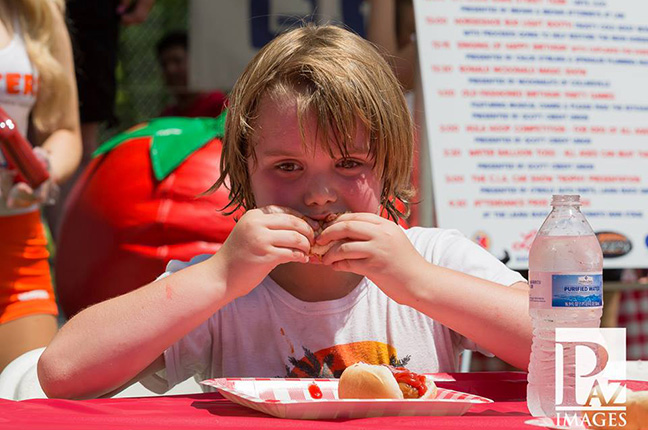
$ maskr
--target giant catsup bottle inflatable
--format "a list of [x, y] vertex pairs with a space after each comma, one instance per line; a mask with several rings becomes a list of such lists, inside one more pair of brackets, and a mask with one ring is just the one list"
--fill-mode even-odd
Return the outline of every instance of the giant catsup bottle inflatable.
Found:
[[159, 118], [133, 128], [109, 140], [96, 151], [94, 158], [72, 190], [61, 227], [56, 258], [56, 289], [60, 305], [68, 318], [89, 305], [130, 291], [152, 281], [163, 272], [169, 259], [187, 260], [198, 254], [216, 252], [234, 227], [234, 216], [225, 216], [217, 210], [228, 203], [227, 189], [220, 189], [211, 195], [201, 196], [218, 178], [225, 113], [218, 118]]

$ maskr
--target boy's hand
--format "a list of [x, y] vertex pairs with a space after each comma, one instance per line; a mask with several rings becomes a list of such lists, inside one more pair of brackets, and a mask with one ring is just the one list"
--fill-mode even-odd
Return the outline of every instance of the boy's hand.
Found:
[[220, 263], [226, 274], [228, 288], [238, 297], [245, 295], [260, 283], [263, 278], [279, 264], [291, 262], [307, 263], [309, 259], [308, 255], [314, 239], [314, 231], [312, 226], [304, 219], [302, 214], [289, 208], [276, 206], [269, 206], [261, 208], [249, 210], [242, 216], [221, 248], [212, 258]]
[[427, 263], [414, 247], [402, 230], [396, 223], [374, 214], [366, 213], [347, 213], [340, 216], [326, 228], [316, 240], [316, 244], [325, 245], [332, 241], [336, 242], [322, 258], [322, 263], [330, 266], [335, 270], [351, 272], [368, 277], [396, 302], [403, 303], [407, 301], [403, 287], [404, 281], [419, 268]]

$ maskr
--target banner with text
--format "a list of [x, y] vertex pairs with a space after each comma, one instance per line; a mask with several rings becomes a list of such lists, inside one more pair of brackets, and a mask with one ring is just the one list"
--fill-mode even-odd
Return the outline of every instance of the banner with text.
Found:
[[280, 33], [296, 26], [311, 22], [316, 23], [340, 23], [363, 36], [367, 4], [362, 0], [258, 0], [238, 1], [190, 0], [190, 86], [196, 90], [229, 90], [257, 51]]
[[438, 226], [458, 229], [516, 269], [527, 269], [528, 250], [538, 228], [550, 210], [551, 194], [580, 194], [584, 213], [601, 240], [607, 268], [648, 267], [648, 2], [632, 0], [415, 0], [417, 34]]

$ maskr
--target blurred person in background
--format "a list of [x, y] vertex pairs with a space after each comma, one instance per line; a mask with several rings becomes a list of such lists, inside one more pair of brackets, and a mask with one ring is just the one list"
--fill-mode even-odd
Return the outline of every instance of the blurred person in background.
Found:
[[[403, 88], [406, 95], [414, 90], [415, 86], [418, 63], [415, 30], [414, 8], [412, 0], [368, 0], [370, 10], [367, 28], [367, 39], [381, 48]], [[411, 100], [407, 100], [411, 107]]]
[[[82, 160], [78, 170], [79, 173], [88, 165], [94, 152], [98, 148], [99, 130], [103, 123], [113, 124], [117, 121], [114, 113], [116, 90], [116, 72], [120, 25], [135, 25], [145, 21], [154, 4], [154, 0], [67, 0], [66, 4], [69, 33], [72, 39], [79, 104], [83, 150]], [[61, 189], [61, 195], [56, 205], [48, 209], [46, 213], [52, 233], [57, 236], [65, 201], [78, 175]]]
[[42, 204], [53, 200], [57, 186], [71, 176], [79, 164], [82, 149], [71, 44], [63, 16], [64, 0], [2, 0], [0, 4], [0, 106], [12, 120], [20, 134], [33, 143], [37, 157], [48, 167], [50, 178], [36, 189], [17, 179], [17, 173], [0, 153], [0, 370], [17, 357], [28, 351], [47, 345], [57, 331], [57, 309], [48, 260], [47, 240], [39, 209]]
[[173, 103], [169, 105], [161, 112], [160, 116], [203, 117], [218, 117], [225, 107], [226, 95], [220, 91], [206, 92], [197, 92], [189, 90], [188, 81], [188, 65], [189, 61], [188, 38], [186, 31], [174, 31], [164, 36], [157, 44], [157, 56], [161, 69], [166, 87], [173, 99]]
[[85, 166], [98, 145], [98, 130], [102, 122], [115, 120], [114, 115], [116, 84], [115, 72], [117, 64], [118, 41], [120, 24], [132, 25], [144, 22], [154, 4], [154, 0], [67, 0], [67, 13], [74, 49], [76, 64], [76, 75], [79, 97], [79, 104], [84, 153], [81, 167]]
[[411, 214], [408, 220], [411, 225], [435, 226], [433, 199], [431, 184], [423, 179], [430, 176], [425, 163], [420, 161], [428, 159], [425, 133], [420, 133], [421, 128], [424, 124], [425, 120], [417, 50], [414, 6], [412, 0], [366, 0], [370, 7], [366, 28], [366, 38], [376, 46], [389, 63], [403, 90], [409, 110], [415, 123], [415, 129], [414, 170], [412, 176], [412, 184], [417, 191], [413, 201], [418, 203], [412, 205]]

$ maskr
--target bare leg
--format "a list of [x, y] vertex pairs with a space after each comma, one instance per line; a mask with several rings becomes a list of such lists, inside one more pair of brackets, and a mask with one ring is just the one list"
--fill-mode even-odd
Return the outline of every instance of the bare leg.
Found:
[[20, 318], [0, 325], [0, 360], [0, 372], [12, 361], [19, 356], [28, 351], [48, 345], [56, 333], [58, 328], [57, 318], [53, 315], [43, 314], [37, 314]]

